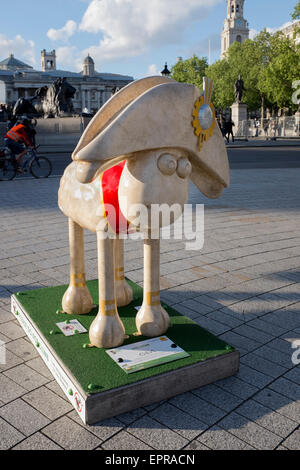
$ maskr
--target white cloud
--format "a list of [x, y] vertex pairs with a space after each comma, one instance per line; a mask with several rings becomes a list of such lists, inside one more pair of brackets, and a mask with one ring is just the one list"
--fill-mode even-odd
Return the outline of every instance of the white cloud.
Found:
[[102, 38], [98, 44], [92, 46], [84, 52], [89, 52], [97, 61], [104, 61], [137, 56], [144, 53], [150, 47], [180, 42], [183, 38], [183, 34], [193, 22], [198, 21], [206, 17], [212, 7], [224, 0], [153, 0], [149, 1], [141, 0], [91, 0], [79, 27], [81, 31], [92, 33], [102, 33]]
[[20, 35], [15, 36], [15, 38], [11, 39], [7, 37], [3, 34], [0, 34], [0, 56], [2, 60], [8, 57], [11, 53], [15, 55], [15, 57], [22, 61], [24, 61], [30, 65], [34, 66], [36, 64], [35, 53], [35, 43], [31, 40], [26, 40]]
[[83, 60], [83, 54], [78, 52], [77, 48], [74, 46], [63, 46], [65, 47], [60, 47], [56, 49], [56, 54], [58, 66], [60, 63], [64, 69], [81, 71], [83, 67], [82, 68]]
[[156, 64], [153, 64], [149, 65], [146, 75], [147, 76], [153, 76], [160, 75], [161, 73], [161, 72], [158, 68]]
[[77, 30], [77, 24], [74, 20], [70, 20], [66, 22], [66, 24], [61, 29], [57, 29], [57, 30], [52, 28], [48, 30], [47, 34], [48, 38], [52, 40], [53, 41], [58, 41], [63, 40], [63, 41], [67, 40], [74, 35]]

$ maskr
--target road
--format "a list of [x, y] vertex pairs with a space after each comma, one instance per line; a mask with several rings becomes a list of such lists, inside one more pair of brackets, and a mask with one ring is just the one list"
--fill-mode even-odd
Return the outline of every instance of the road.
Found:
[[[279, 147], [265, 148], [228, 148], [228, 152], [230, 163], [230, 167], [233, 169], [248, 169], [271, 168], [300, 168], [300, 147], [295, 146], [283, 147], [277, 146]], [[61, 176], [64, 170], [69, 163], [71, 163], [71, 153], [53, 153], [49, 154], [45, 153], [44, 155], [50, 159], [53, 165], [53, 176]], [[42, 148], [39, 152], [39, 154], [43, 155]]]

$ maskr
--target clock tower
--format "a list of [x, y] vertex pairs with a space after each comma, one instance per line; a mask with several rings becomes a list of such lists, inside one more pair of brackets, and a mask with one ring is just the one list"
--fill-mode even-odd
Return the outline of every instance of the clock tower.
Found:
[[232, 43], [236, 41], [241, 43], [245, 40], [249, 38], [249, 27], [248, 23], [244, 18], [244, 4], [245, 0], [227, 0], [227, 17], [225, 20], [223, 29], [221, 37], [221, 58], [224, 58], [226, 52]]

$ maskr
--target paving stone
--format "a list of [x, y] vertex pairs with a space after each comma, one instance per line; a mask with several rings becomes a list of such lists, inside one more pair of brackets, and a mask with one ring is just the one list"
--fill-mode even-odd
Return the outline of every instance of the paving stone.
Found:
[[186, 413], [196, 418], [202, 422], [208, 425], [212, 425], [222, 418], [226, 413], [225, 411], [203, 400], [197, 396], [192, 393], [188, 392], [189, 393], [182, 394], [175, 397], [170, 400], [170, 403]]
[[84, 425], [79, 416], [74, 410], [68, 414], [69, 419], [70, 418], [78, 424], [84, 427], [88, 431], [92, 433], [102, 441], [105, 441], [111, 438], [125, 428], [124, 424], [116, 418], [110, 418], [95, 424], [91, 426], [89, 425]]
[[192, 393], [196, 395], [200, 398], [207, 401], [212, 404], [228, 412], [231, 411], [242, 403], [243, 399], [236, 396], [232, 394], [227, 392], [221, 388], [213, 384], [208, 385], [192, 391]]
[[285, 367], [276, 364], [255, 354], [256, 353], [251, 353], [244, 355], [241, 359], [241, 363], [245, 364], [258, 371], [262, 373], [276, 378], [284, 374], [288, 369]]
[[15, 340], [24, 336], [25, 336], [25, 334], [22, 328], [16, 324], [15, 324], [14, 320], [9, 322], [0, 324], [0, 332], [12, 340]]
[[279, 337], [287, 331], [287, 328], [283, 328], [277, 325], [264, 321], [263, 318], [258, 318], [248, 322], [248, 326], [251, 327], [255, 328], [260, 331], [267, 333], [275, 337]]
[[300, 403], [292, 401], [291, 399], [276, 392], [269, 388], [266, 388], [259, 393], [255, 395], [253, 399], [264, 405], [269, 408], [270, 408], [284, 416], [285, 416], [299, 423], [300, 419]]
[[10, 379], [2, 374], [0, 374], [0, 400], [5, 404], [10, 402], [23, 395], [26, 391], [24, 388], [18, 385]]
[[285, 440], [283, 444], [287, 449], [292, 450], [300, 450], [300, 429], [298, 429], [290, 436]]
[[173, 431], [149, 417], [145, 416], [129, 426], [127, 431], [151, 447], [158, 450], [179, 450], [186, 446], [190, 442]]
[[298, 427], [297, 423], [282, 415], [268, 408], [253, 400], [250, 400], [245, 403], [235, 410], [235, 412], [255, 422], [255, 423], [284, 438], [286, 437], [293, 431]]
[[282, 438], [262, 427], [257, 425], [256, 423], [252, 422], [238, 414], [234, 412], [227, 417], [219, 423], [219, 426], [257, 449], [262, 450], [273, 450], [282, 442]]
[[51, 380], [53, 380], [53, 376], [48, 368], [40, 357], [38, 357], [36, 358], [26, 362], [26, 365], [45, 377]]
[[62, 417], [55, 421], [43, 429], [43, 433], [48, 437], [54, 441], [60, 446], [66, 450], [93, 450], [99, 445], [101, 441], [93, 434], [89, 432], [69, 418], [67, 417]]
[[252, 396], [259, 390], [258, 388], [243, 381], [236, 377], [230, 377], [216, 382], [216, 386], [220, 387], [228, 392], [233, 394], [243, 399], [246, 399]]
[[43, 385], [49, 381], [49, 380], [26, 365], [22, 364], [3, 373], [5, 375], [28, 391], [31, 391]]
[[26, 361], [34, 358], [39, 356], [38, 352], [35, 349], [30, 343], [23, 338], [20, 338], [7, 344], [7, 349], [14, 353], [15, 354], [19, 357]]
[[24, 439], [25, 436], [18, 431], [5, 421], [1, 418], [0, 419], [0, 437], [1, 435], [0, 444], [0, 450], [7, 450], [11, 448]]
[[240, 364], [240, 368], [237, 377], [246, 382], [258, 388], [263, 388], [274, 380], [273, 378], [268, 375], [264, 374], [253, 369], [244, 364]]
[[206, 317], [201, 316], [196, 318], [195, 317], [194, 321], [203, 328], [206, 329], [215, 335], [220, 335], [230, 330], [230, 327], [225, 326], [225, 325], [214, 320]]
[[300, 400], [300, 385], [296, 384], [293, 382], [282, 377], [273, 382], [269, 387], [270, 388], [275, 391], [284, 395], [293, 400]]
[[168, 403], [165, 403], [151, 412], [149, 416], [155, 419], [164, 425], [175, 431], [179, 434], [185, 438], [189, 440], [193, 439], [206, 429], [207, 429], [207, 425], [177, 408]]
[[244, 336], [255, 341], [263, 344], [268, 342], [272, 340], [273, 336], [267, 334], [252, 327], [248, 325], [243, 325], [238, 327], [233, 330], [233, 333]]
[[44, 415], [51, 420], [54, 420], [68, 412], [73, 408], [71, 404], [65, 400], [64, 400], [44, 386], [40, 388], [28, 393], [22, 397], [28, 404], [32, 406], [39, 411]]
[[28, 436], [35, 433], [48, 424], [49, 424], [49, 420], [37, 411], [22, 400], [18, 399], [0, 408], [0, 416], [3, 418], [25, 435]]
[[3, 372], [12, 368], [18, 365], [23, 363], [23, 360], [14, 354], [10, 351], [6, 349], [5, 354], [5, 364], [0, 364], [0, 372]]
[[224, 334], [220, 336], [220, 338], [238, 349], [242, 349], [247, 351], [248, 352], [252, 351], [257, 349], [261, 344], [246, 337], [235, 333], [231, 331], [231, 332], [224, 333]]
[[227, 326], [231, 329], [243, 324], [243, 320], [237, 318], [220, 311], [216, 311], [209, 313], [207, 316], [208, 319], [211, 319], [216, 321], [222, 323]]
[[125, 450], [152, 450], [151, 447], [135, 437], [131, 434], [125, 431], [123, 431], [118, 434], [104, 443], [101, 447], [105, 450], [116, 450], [120, 451]]
[[[0, 304], [0, 324], [6, 323], [11, 321], [14, 320], [14, 316], [8, 311], [6, 311]], [[1, 298], [1, 293], [0, 296]]]
[[117, 416], [118, 420], [127, 425], [131, 424], [133, 422], [142, 416], [144, 416], [146, 413], [145, 409], [141, 408], [139, 408], [130, 412], [119, 415]]
[[255, 350], [255, 354], [276, 364], [278, 364], [288, 369], [293, 367], [292, 358], [292, 353], [291, 355], [285, 354], [280, 351], [274, 349], [267, 346], [263, 346]]
[[283, 377], [298, 384], [299, 386], [300, 384], [300, 368], [298, 367], [295, 368], [287, 372]]
[[62, 448], [55, 444], [55, 443], [39, 432], [36, 433], [23, 441], [19, 444], [14, 447], [13, 446], [13, 450], [27, 451], [28, 450], [40, 450], [45, 451], [58, 450], [62, 450]]
[[198, 441], [213, 450], [251, 450], [255, 448], [239, 439], [235, 436], [217, 426], [214, 426], [199, 437]]
[[196, 440], [194, 441], [192, 441], [189, 445], [184, 448], [184, 451], [198, 451], [211, 450], [211, 449], [203, 444]]
[[53, 381], [47, 383], [45, 386], [52, 391], [57, 395], [66, 400], [66, 396], [62, 389], [61, 388], [55, 380], [51, 380]]

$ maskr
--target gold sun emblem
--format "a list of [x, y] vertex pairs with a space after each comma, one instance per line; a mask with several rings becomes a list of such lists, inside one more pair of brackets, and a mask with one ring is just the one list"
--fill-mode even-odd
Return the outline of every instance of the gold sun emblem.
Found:
[[195, 134], [199, 139], [198, 146], [199, 144], [199, 151], [201, 151], [204, 142], [208, 141], [211, 136], [212, 136], [215, 125], [215, 110], [211, 100], [213, 89], [213, 82], [204, 76], [203, 81], [203, 93], [195, 103], [192, 115], [193, 117], [192, 125], [194, 129]]

